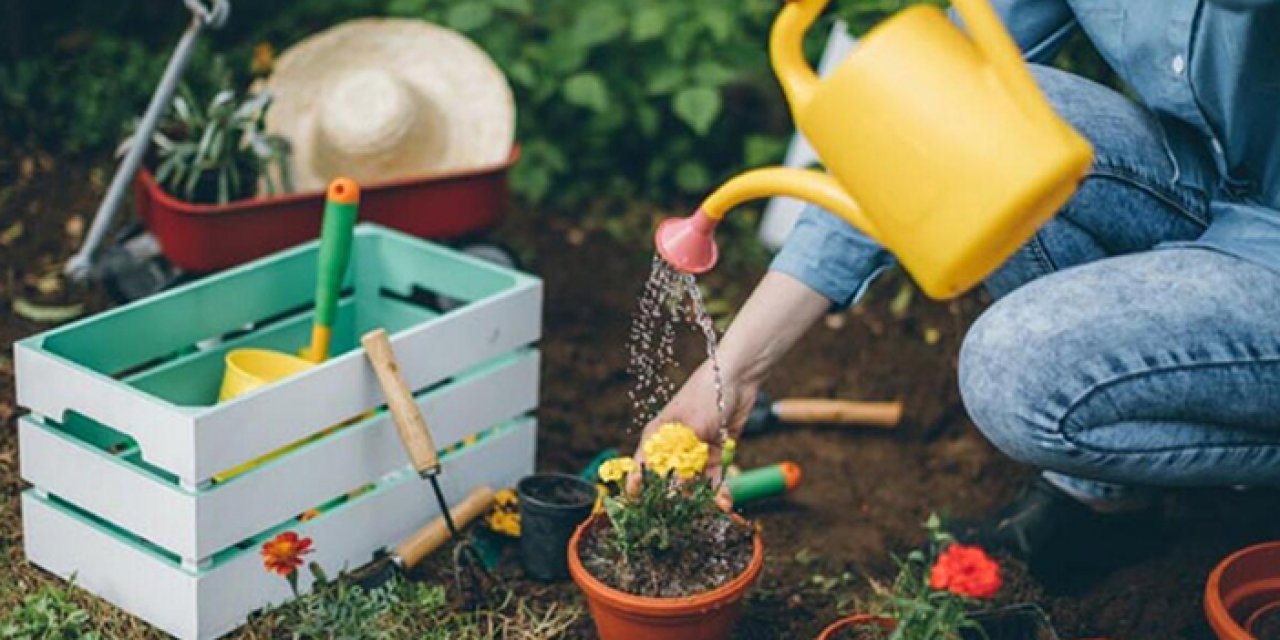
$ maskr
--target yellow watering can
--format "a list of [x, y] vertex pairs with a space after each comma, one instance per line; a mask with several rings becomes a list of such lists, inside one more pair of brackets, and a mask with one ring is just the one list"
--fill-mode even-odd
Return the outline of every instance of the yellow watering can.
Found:
[[781, 11], [771, 31], [770, 56], [797, 126], [810, 142], [828, 172], [776, 167], [749, 171], [720, 186], [689, 218], [664, 220], [655, 241], [660, 255], [678, 270], [696, 274], [711, 270], [719, 256], [711, 232], [728, 211], [746, 200], [784, 195], [812, 202], [838, 215], [892, 252], [928, 295], [939, 300], [956, 296], [982, 281], [1020, 247], [1067, 201], [1093, 161], [1090, 144], [1052, 111], [1035, 84], [1017, 48], [986, 0], [954, 0], [970, 36], [955, 27], [940, 9], [925, 5], [911, 6], [871, 30], [848, 57], [826, 79], [819, 79], [803, 58], [802, 37], [829, 0], [791, 0]]

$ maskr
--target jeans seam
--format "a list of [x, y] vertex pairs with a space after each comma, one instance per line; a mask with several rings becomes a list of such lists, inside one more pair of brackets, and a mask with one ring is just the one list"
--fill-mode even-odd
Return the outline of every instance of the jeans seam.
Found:
[[1031, 251], [1033, 259], [1041, 270], [1037, 277], [1041, 277], [1058, 271], [1058, 268], [1052, 259], [1044, 245], [1041, 234], [1036, 234], [1032, 238], [1028, 245]]
[[1196, 212], [1202, 207], [1196, 207], [1190, 202], [1191, 197], [1154, 184], [1157, 181], [1150, 176], [1134, 168], [1120, 163], [1110, 162], [1098, 162], [1087, 176], [1115, 180], [1144, 192], [1171, 207], [1182, 216], [1202, 227], [1207, 227], [1210, 221], [1204, 211]]
[[1097, 447], [1081, 441], [1065, 428], [1065, 422], [1070, 414], [1098, 392], [1124, 382], [1147, 375], [1207, 368], [1236, 366], [1244, 364], [1280, 364], [1280, 355], [1259, 358], [1223, 360], [1210, 362], [1182, 364], [1159, 367], [1119, 374], [1111, 378], [1095, 384], [1069, 403], [1060, 416], [1054, 420], [1056, 432], [1064, 441], [1082, 451], [1090, 453], [1113, 455], [1120, 454], [1146, 454], [1179, 453], [1191, 450], [1229, 450], [1262, 446], [1280, 446], [1278, 442], [1250, 442], [1226, 444], [1200, 444], [1147, 449], [1135, 449], [1113, 450]]

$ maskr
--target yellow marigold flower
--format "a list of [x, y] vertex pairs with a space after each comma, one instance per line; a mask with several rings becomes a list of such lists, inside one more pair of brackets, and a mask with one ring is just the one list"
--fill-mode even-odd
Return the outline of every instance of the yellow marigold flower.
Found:
[[704, 470], [708, 457], [709, 446], [700, 440], [690, 426], [674, 422], [662, 425], [657, 432], [648, 438], [643, 445], [646, 463], [650, 470], [661, 476], [666, 476], [673, 473], [681, 479], [692, 479]]
[[514, 489], [507, 488], [499, 491], [495, 494], [495, 505], [493, 509], [486, 517], [486, 521], [492, 531], [512, 537], [520, 537], [521, 525], [519, 512], [518, 497]]
[[623, 456], [610, 459], [602, 463], [598, 470], [599, 477], [606, 482], [618, 482], [628, 474], [634, 471], [638, 468], [634, 460], [630, 457]]

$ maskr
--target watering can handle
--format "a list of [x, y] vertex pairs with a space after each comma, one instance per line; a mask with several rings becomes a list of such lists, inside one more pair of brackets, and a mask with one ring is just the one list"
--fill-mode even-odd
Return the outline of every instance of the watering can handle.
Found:
[[1024, 61], [1021, 51], [990, 4], [989, 0], [952, 0], [952, 4], [962, 18], [970, 36], [983, 57], [992, 67], [1006, 89], [1023, 109], [1034, 111], [1051, 111], [1041, 94]]
[[[1001, 82], [1022, 107], [1033, 112], [1052, 111], [1043, 99], [1023, 60], [1020, 50], [987, 0], [953, 0], [952, 4], [962, 18], [973, 42], [994, 70]], [[787, 0], [772, 27], [770, 38], [770, 54], [773, 67], [793, 112], [808, 101], [819, 82], [818, 76], [804, 57], [803, 42], [805, 33], [831, 0]]]
[[399, 436], [417, 472], [421, 475], [426, 475], [439, 471], [437, 451], [426, 422], [402, 374], [386, 331], [380, 328], [367, 333], [360, 339], [380, 383]]
[[830, 0], [788, 0], [771, 27], [769, 46], [771, 64], [793, 112], [808, 101], [819, 82], [817, 74], [805, 58], [803, 44], [805, 34], [827, 5]]

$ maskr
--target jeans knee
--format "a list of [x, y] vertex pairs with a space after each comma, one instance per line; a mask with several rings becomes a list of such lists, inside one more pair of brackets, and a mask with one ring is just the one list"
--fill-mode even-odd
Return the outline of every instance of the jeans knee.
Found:
[[959, 386], [964, 407], [976, 426], [993, 445], [1011, 458], [1027, 464], [1044, 467], [1063, 454], [1067, 446], [1048, 410], [1048, 399], [1053, 390], [1052, 351], [1047, 341], [1024, 323], [1017, 307], [1017, 295], [995, 304], [975, 322], [963, 341], [959, 362]]

